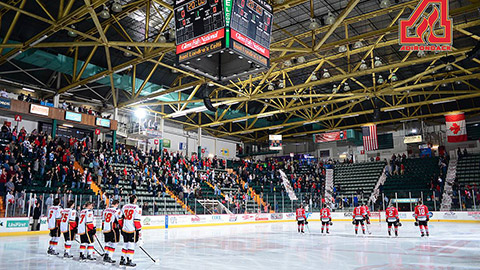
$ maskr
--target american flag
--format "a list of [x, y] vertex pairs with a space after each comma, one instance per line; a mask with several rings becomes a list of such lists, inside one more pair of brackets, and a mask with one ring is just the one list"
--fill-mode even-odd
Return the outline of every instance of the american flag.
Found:
[[377, 134], [376, 125], [370, 125], [368, 126], [364, 126], [362, 127], [363, 139], [364, 150], [367, 151], [377, 150], [378, 149], [378, 145]]

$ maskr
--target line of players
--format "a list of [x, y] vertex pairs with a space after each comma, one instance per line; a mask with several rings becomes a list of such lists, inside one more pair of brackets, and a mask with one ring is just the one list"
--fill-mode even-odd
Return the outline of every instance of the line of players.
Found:
[[[358, 229], [360, 224], [361, 226], [363, 234], [365, 235], [365, 225], [369, 234], [371, 234], [369, 227], [370, 223], [370, 212], [368, 206], [363, 204], [354, 208], [352, 224], [355, 225], [355, 235], [358, 235]], [[419, 199], [414, 213], [415, 221], [415, 226], [419, 226], [421, 234], [421, 237], [429, 236], [428, 224], [429, 218], [429, 212], [428, 207], [423, 204], [421, 199]], [[398, 210], [391, 202], [386, 210], [386, 221], [388, 225], [388, 232], [389, 236], [392, 236], [392, 227], [394, 228], [394, 232], [396, 237], [398, 236], [398, 227], [402, 226], [399, 217]], [[322, 224], [321, 231], [322, 235], [325, 231], [329, 235], [329, 226], [333, 226], [330, 209], [325, 204], [320, 211], [320, 217]], [[304, 233], [304, 225], [308, 225], [307, 217], [304, 210], [303, 203], [296, 211], [296, 218], [298, 225], [298, 233]]]
[[[75, 239], [77, 233], [80, 237], [80, 252], [79, 261], [94, 261], [97, 259], [93, 257], [95, 239], [97, 239], [94, 221], [93, 204], [90, 202], [85, 203], [79, 215], [75, 209], [75, 203], [71, 200], [67, 202], [66, 208], [62, 209], [60, 205], [60, 199], [54, 199], [54, 205], [49, 209], [48, 224], [51, 237], [47, 254], [52, 255], [59, 255], [56, 249], [62, 232], [65, 242], [64, 258], [72, 259], [73, 257], [70, 252], [72, 244]], [[142, 210], [137, 204], [137, 199], [135, 195], [131, 195], [129, 199], [130, 203], [125, 205], [119, 211], [119, 200], [112, 201], [111, 207], [104, 210], [102, 218], [102, 231], [104, 235], [105, 245], [105, 253], [103, 256], [103, 262], [113, 264], [117, 262], [111, 259], [122, 234], [124, 244], [119, 265], [124, 266], [135, 267], [136, 265], [132, 260], [135, 250], [135, 246], [141, 237], [141, 218]]]

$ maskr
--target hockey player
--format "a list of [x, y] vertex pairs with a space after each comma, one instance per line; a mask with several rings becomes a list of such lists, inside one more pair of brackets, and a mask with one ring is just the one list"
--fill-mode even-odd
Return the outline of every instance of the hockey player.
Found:
[[50, 207], [48, 217], [48, 225], [50, 232], [50, 237], [51, 237], [47, 254], [52, 255], [58, 255], [59, 253], [55, 251], [55, 247], [59, 244], [58, 243], [60, 236], [60, 229], [61, 213], [62, 209], [60, 205], [60, 200], [59, 198], [55, 198], [52, 207]]
[[362, 207], [364, 212], [365, 212], [365, 216], [366, 228], [368, 233], [371, 234], [370, 227], [370, 212], [368, 206], [364, 203], [362, 203]]
[[105, 242], [105, 252], [104, 256], [103, 261], [107, 263], [115, 263], [116, 261], [112, 259], [116, 246], [120, 239], [120, 232], [119, 221], [121, 213], [118, 208], [119, 204], [119, 200], [114, 200], [111, 205], [111, 207], [104, 210], [103, 215], [102, 231], [103, 231]]
[[296, 218], [298, 225], [298, 232], [304, 233], [304, 226], [306, 222], [306, 219], [305, 210], [302, 203], [301, 203], [300, 208], [299, 207], [296, 211]]
[[401, 224], [399, 218], [399, 216], [397, 208], [394, 207], [392, 203], [391, 202], [386, 210], [386, 221], [388, 225], [388, 233], [390, 237], [391, 235], [392, 226], [394, 226], [395, 234], [396, 238], [398, 235], [398, 228]]
[[61, 218], [60, 229], [63, 234], [65, 242], [64, 247], [65, 245], [64, 258], [74, 258], [70, 253], [71, 246], [77, 232], [77, 225], [78, 219], [75, 208], [75, 204], [73, 200], [67, 201], [67, 207], [61, 211]]
[[419, 199], [415, 208], [414, 216], [416, 221], [414, 226], [419, 226], [421, 234], [421, 237], [425, 237], [425, 232], [427, 237], [429, 236], [428, 224], [429, 218], [429, 211], [427, 206], [423, 205], [423, 203], [421, 199]]
[[332, 225], [331, 217], [331, 213], [329, 208], [328, 208], [326, 204], [324, 204], [322, 209], [320, 210], [322, 225], [321, 232], [323, 235], [325, 226], [326, 226], [326, 233], [329, 234], [329, 225]]
[[123, 206], [121, 213], [121, 217], [119, 221], [120, 225], [122, 229], [122, 234], [124, 243], [124, 247], [122, 250], [123, 256], [121, 257], [120, 264], [125, 266], [134, 267], [137, 265], [131, 261], [134, 254], [136, 244], [141, 236], [141, 217], [142, 211], [140, 207], [136, 205], [137, 199], [135, 195], [130, 195], [130, 203]]
[[[94, 238], [96, 231], [94, 224], [94, 215], [92, 210], [93, 206], [92, 202], [86, 202], [84, 208], [80, 213], [79, 218], [80, 221], [78, 227], [78, 233], [80, 236], [81, 243], [80, 248], [80, 256], [79, 260], [82, 261], [86, 260], [91, 261], [97, 260], [93, 257], [94, 245]], [[85, 257], [85, 250], [87, 250], [86, 255]]]
[[366, 209], [361, 206], [358, 206], [354, 208], [353, 215], [353, 219], [352, 224], [355, 225], [355, 234], [358, 234], [358, 228], [359, 224], [361, 224], [363, 233], [365, 236], [365, 228], [364, 223], [366, 214], [365, 210]]

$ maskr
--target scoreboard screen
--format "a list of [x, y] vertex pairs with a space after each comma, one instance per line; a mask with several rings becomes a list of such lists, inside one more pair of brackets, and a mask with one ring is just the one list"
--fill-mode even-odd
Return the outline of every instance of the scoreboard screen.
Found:
[[232, 38], [236, 40], [252, 50], [268, 58], [269, 58], [270, 39], [273, 20], [272, 9], [270, 5], [261, 0], [233, 0], [231, 19], [231, 23], [230, 25], [232, 32]]
[[218, 30], [225, 28], [224, 10], [223, 12], [222, 0], [194, 0], [190, 1], [182, 0], [177, 0], [175, 3], [175, 15], [176, 37], [177, 53], [185, 52], [185, 51], [196, 48], [210, 42], [220, 39], [224, 37], [223, 31]]

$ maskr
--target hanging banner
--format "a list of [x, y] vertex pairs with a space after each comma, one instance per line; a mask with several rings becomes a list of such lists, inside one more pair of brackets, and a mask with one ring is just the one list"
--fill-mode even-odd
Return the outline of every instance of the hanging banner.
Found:
[[445, 115], [446, 123], [446, 129], [447, 141], [451, 143], [467, 141], [467, 135], [465, 117], [463, 112], [456, 112], [458, 113], [453, 113]]
[[314, 142], [317, 143], [328, 142], [341, 140], [345, 140], [347, 136], [346, 131], [338, 131], [334, 132], [324, 133], [314, 135]]

